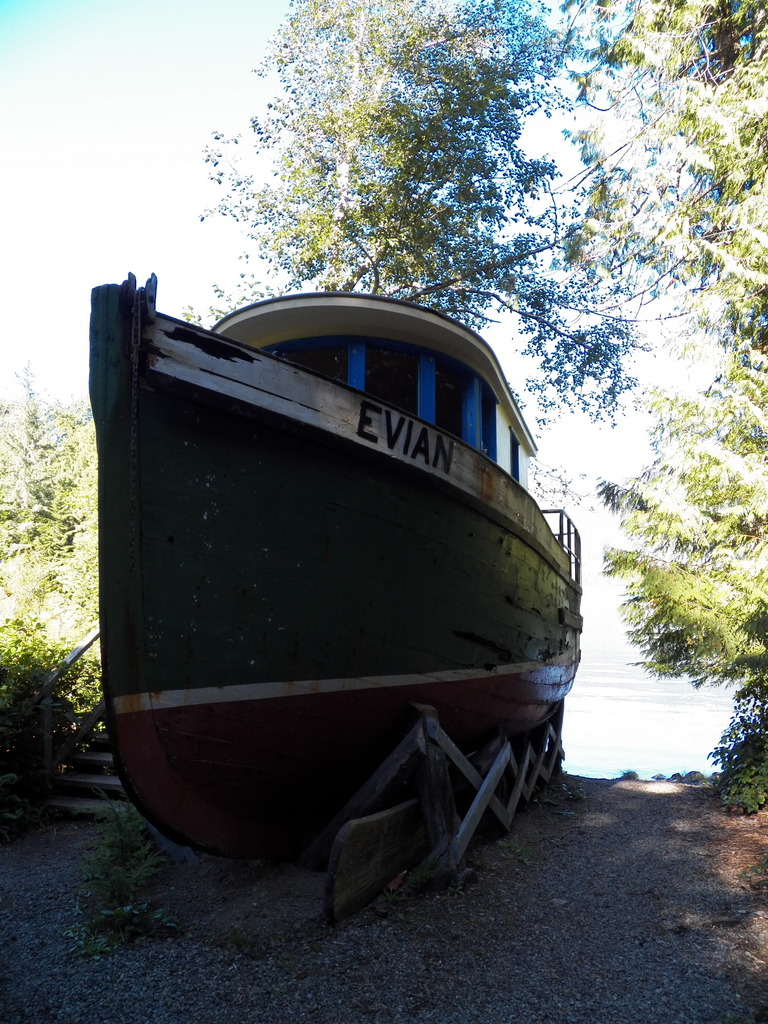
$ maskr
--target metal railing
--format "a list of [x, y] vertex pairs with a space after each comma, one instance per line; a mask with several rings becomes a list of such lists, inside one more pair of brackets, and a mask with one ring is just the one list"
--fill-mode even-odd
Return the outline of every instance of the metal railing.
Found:
[[571, 575], [577, 584], [581, 584], [582, 565], [581, 552], [581, 539], [577, 529], [565, 511], [560, 509], [541, 510], [545, 517], [557, 517], [555, 524], [548, 518], [549, 524], [558, 541], [569, 556]]

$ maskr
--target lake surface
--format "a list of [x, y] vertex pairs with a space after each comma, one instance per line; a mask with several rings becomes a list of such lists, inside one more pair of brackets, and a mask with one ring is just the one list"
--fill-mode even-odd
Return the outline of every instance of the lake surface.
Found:
[[630, 648], [626, 651], [585, 654], [572, 691], [566, 700], [563, 739], [565, 751], [564, 769], [571, 774], [594, 778], [614, 778], [627, 770], [636, 771], [641, 778], [698, 771], [710, 774], [716, 769], [707, 756], [718, 743], [731, 718], [732, 695], [723, 689], [695, 689], [685, 680], [657, 680], [630, 663], [641, 655]]

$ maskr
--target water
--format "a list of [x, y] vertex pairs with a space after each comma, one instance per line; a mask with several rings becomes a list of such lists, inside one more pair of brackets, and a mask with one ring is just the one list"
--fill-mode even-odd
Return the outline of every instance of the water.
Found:
[[566, 700], [563, 740], [565, 752], [564, 769], [571, 774], [594, 778], [615, 778], [626, 770], [636, 771], [641, 778], [695, 771], [711, 774], [716, 768], [707, 756], [718, 743], [730, 720], [733, 696], [723, 689], [694, 689], [686, 680], [656, 679], [630, 663], [641, 656], [629, 647], [626, 651], [585, 653], [572, 691]]

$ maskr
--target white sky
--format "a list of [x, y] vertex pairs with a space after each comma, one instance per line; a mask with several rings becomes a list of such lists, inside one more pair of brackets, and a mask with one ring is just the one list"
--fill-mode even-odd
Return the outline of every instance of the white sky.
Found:
[[257, 106], [261, 80], [251, 72], [287, 9], [287, 0], [157, 0], [115, 4], [85, 0], [0, 0], [0, 136], [4, 150], [0, 168], [1, 211], [0, 256], [3, 320], [0, 342], [0, 396], [13, 381], [14, 374], [29, 361], [42, 390], [58, 398], [86, 395], [90, 290], [98, 284], [122, 281], [132, 270], [142, 284], [152, 271], [159, 275], [159, 308], [178, 317], [188, 305], [205, 310], [214, 300], [211, 285], [233, 282], [244, 245], [236, 225], [217, 218], [200, 223], [200, 212], [216, 202], [219, 190], [209, 180], [202, 153], [217, 128], [229, 134], [245, 133]]
[[[89, 0], [0, 0], [0, 109], [2, 228], [0, 235], [0, 282], [3, 316], [0, 338], [0, 399], [12, 393], [16, 374], [29, 362], [41, 391], [59, 399], [87, 395], [89, 302], [92, 286], [123, 280], [131, 270], [142, 284], [152, 271], [158, 275], [158, 308], [179, 317], [189, 305], [203, 311], [214, 302], [213, 283], [228, 287], [235, 281], [245, 243], [236, 223], [216, 217], [200, 222], [200, 213], [216, 203], [221, 190], [209, 181], [202, 153], [214, 130], [247, 135], [249, 120], [263, 98], [263, 82], [252, 72], [287, 11], [287, 0], [138, 0], [120, 5]], [[543, 461], [567, 465], [576, 473], [623, 480], [645, 460], [643, 432], [630, 417], [616, 429], [589, 427], [580, 417], [570, 417], [539, 439]], [[586, 538], [594, 577], [600, 548]], [[584, 512], [573, 511], [585, 535]], [[510, 352], [498, 349], [499, 358], [508, 364]]]

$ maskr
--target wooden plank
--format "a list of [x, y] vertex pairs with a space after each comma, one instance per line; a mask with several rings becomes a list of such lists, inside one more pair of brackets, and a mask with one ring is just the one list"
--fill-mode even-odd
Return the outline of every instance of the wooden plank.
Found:
[[437, 870], [436, 883], [438, 885], [458, 870], [458, 859], [454, 858], [453, 838], [459, 823], [446, 755], [436, 743], [429, 741], [424, 759], [416, 773], [416, 784], [429, 847], [433, 852]]
[[377, 770], [335, 816], [329, 824], [301, 855], [299, 863], [312, 870], [320, 870], [328, 864], [332, 848], [341, 827], [350, 820], [378, 811], [387, 804], [402, 798], [403, 790], [426, 755], [427, 744], [423, 723], [419, 721]]
[[545, 744], [546, 758], [541, 771], [541, 776], [545, 781], [549, 782], [559, 764], [560, 757], [563, 755], [562, 745], [560, 736], [550, 724], [548, 728], [548, 732]]
[[116, 775], [103, 775], [75, 772], [65, 772], [55, 777], [56, 785], [61, 788], [72, 788], [96, 791], [100, 790], [121, 791], [123, 787], [120, 778]]
[[79, 723], [77, 729], [69, 735], [52, 756], [51, 773], [68, 758], [79, 742], [86, 738], [93, 728], [95, 724], [99, 722], [106, 712], [103, 698]]
[[418, 800], [410, 800], [393, 808], [346, 822], [338, 833], [331, 852], [326, 882], [325, 911], [330, 920], [339, 921], [362, 909], [383, 890], [384, 886], [399, 873], [420, 861], [429, 849]]
[[[511, 748], [508, 741], [502, 748], [477, 793], [468, 811], [455, 834], [453, 844], [454, 851], [453, 855], [457, 865], [463, 857], [470, 841], [476, 830], [482, 816], [494, 795], [494, 791], [510, 761]], [[511, 816], [504, 825], [509, 828]]]
[[74, 767], [87, 767], [91, 769], [114, 768], [114, 758], [111, 752], [107, 751], [81, 751], [73, 753], [68, 762]]
[[72, 796], [54, 795], [45, 801], [44, 807], [61, 811], [69, 814], [94, 816], [105, 807], [105, 803], [103, 799]]
[[532, 796], [539, 778], [546, 752], [546, 747], [543, 747], [537, 754], [534, 750], [533, 746], [529, 744], [529, 751], [531, 751], [531, 756], [535, 757], [532, 768], [528, 774], [522, 793], [526, 801], [529, 801]]
[[510, 820], [513, 818], [520, 798], [523, 792], [526, 776], [532, 755], [530, 744], [527, 745], [519, 766], [513, 755], [510, 756], [510, 764], [515, 775], [515, 780], [512, 791], [508, 800], [506, 809]]
[[[429, 718], [427, 722], [427, 735], [442, 748], [454, 765], [459, 769], [474, 789], [478, 790], [482, 784], [484, 776], [474, 766], [439, 725], [436, 720]], [[499, 819], [505, 828], [509, 827], [508, 817], [506, 809], [496, 796], [492, 795], [488, 806]], [[489, 764], [490, 768], [504, 742], [501, 738], [501, 742]], [[498, 737], [492, 741], [493, 746], [500, 742]]]

